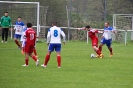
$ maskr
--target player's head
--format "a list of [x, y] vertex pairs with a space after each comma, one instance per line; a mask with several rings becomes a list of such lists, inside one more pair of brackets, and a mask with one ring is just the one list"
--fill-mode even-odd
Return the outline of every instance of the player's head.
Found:
[[27, 23], [27, 28], [31, 28], [32, 26], [32, 24], [31, 23]]
[[85, 28], [87, 28], [85, 29], [89, 31], [90, 30], [90, 26], [88, 24]]
[[57, 26], [57, 22], [52, 22], [52, 26]]
[[21, 17], [19, 16], [17, 20], [20, 22], [21, 21]]
[[105, 22], [105, 27], [107, 28], [109, 26], [109, 22]]
[[8, 16], [8, 12], [5, 12], [5, 16]]

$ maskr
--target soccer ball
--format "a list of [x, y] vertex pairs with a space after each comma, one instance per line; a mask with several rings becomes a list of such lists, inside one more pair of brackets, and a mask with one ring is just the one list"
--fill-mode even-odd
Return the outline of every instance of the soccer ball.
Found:
[[91, 58], [95, 58], [95, 54], [91, 54], [90, 58], [91, 56]]

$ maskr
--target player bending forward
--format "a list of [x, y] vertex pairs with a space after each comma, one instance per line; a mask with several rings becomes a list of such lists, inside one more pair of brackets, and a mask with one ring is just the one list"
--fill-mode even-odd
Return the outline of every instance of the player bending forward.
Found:
[[25, 26], [24, 22], [21, 21], [21, 17], [18, 17], [17, 21], [16, 21], [14, 29], [15, 31], [14, 40], [18, 47], [21, 48], [21, 43], [18, 42], [18, 39], [20, 39], [24, 28]]
[[102, 51], [102, 46], [106, 44], [106, 45], [108, 48], [110, 52], [110, 57], [112, 57], [113, 53], [111, 45], [112, 43], [112, 33], [116, 33], [116, 29], [115, 31], [112, 27], [110, 27], [108, 22], [105, 22], [105, 24], [103, 36], [101, 40], [101, 44], [99, 46], [99, 50]]
[[89, 25], [84, 28], [80, 28], [77, 30], [87, 30], [88, 31], [88, 35], [90, 38], [92, 42], [92, 47], [97, 54], [99, 56], [95, 56], [98, 57], [103, 58], [103, 54], [101, 52], [98, 47], [98, 37], [94, 34], [99, 33], [100, 33], [102, 32], [95, 29], [91, 28], [90, 27]]
[[65, 35], [63, 31], [62, 32], [61, 28], [57, 27], [57, 22], [53, 22], [52, 24], [53, 28], [52, 26], [48, 31], [47, 38], [47, 45], [49, 45], [47, 54], [46, 55], [45, 59], [44, 64], [40, 65], [43, 67], [46, 67], [48, 62], [50, 58], [51, 53], [55, 50], [56, 51], [58, 66], [58, 68], [61, 68], [61, 54], [60, 56], [61, 48], [61, 39], [60, 35], [62, 35], [64, 40], [63, 42], [65, 45]]
[[[36, 40], [36, 33], [34, 29], [32, 28], [32, 24], [31, 23], [27, 23], [27, 30], [25, 32], [25, 36], [24, 34], [25, 38], [25, 45], [21, 45], [26, 47], [22, 47], [25, 48], [25, 64], [21, 66], [28, 66], [29, 56], [33, 58], [33, 59], [36, 63], [36, 67], [37, 66], [39, 65], [39, 61], [36, 57], [35, 55], [32, 55], [34, 48]], [[24, 43], [23, 42], [23, 44], [24, 44]]]

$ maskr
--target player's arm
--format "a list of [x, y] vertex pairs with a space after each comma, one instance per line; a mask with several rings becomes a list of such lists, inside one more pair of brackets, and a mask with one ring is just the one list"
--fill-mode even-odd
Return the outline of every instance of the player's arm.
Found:
[[113, 34], [114, 33], [117, 33], [116, 29], [112, 29]]
[[17, 28], [16, 22], [15, 25], [13, 29], [16, 30]]
[[11, 31], [12, 29], [12, 21], [10, 17], [9, 22], [9, 27]]
[[86, 28], [84, 27], [82, 28], [78, 28], [78, 30], [86, 30]]
[[48, 30], [47, 39], [47, 45], [49, 45], [50, 41], [51, 34], [50, 33], [50, 29]]
[[23, 32], [22, 37], [23, 39], [22, 44], [22, 48], [26, 47], [25, 46], [25, 44], [26, 40], [25, 42], [26, 36], [26, 32]]
[[22, 23], [22, 27], [23, 29], [27, 27], [25, 25], [23, 21]]
[[63, 42], [65, 45], [66, 41], [66, 37], [65, 33], [61, 30], [61, 34], [63, 37]]

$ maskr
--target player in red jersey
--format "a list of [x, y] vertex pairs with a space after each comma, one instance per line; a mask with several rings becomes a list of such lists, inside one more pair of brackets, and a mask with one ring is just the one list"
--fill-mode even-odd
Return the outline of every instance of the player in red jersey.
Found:
[[27, 30], [25, 32], [25, 36], [24, 34], [25, 38], [25, 48], [24, 46], [25, 50], [25, 64], [21, 66], [28, 66], [29, 56], [33, 58], [33, 59], [36, 63], [36, 67], [37, 66], [39, 65], [39, 61], [34, 54], [33, 56], [32, 53], [34, 49], [36, 40], [36, 33], [34, 29], [32, 28], [32, 24], [31, 23], [27, 23]]
[[92, 47], [97, 54], [99, 56], [95, 56], [98, 57], [103, 58], [103, 55], [100, 51], [98, 47], [98, 36], [97, 38], [96, 33], [100, 33], [102, 32], [95, 29], [91, 28], [90, 27], [89, 25], [84, 28], [80, 28], [77, 30], [87, 30], [88, 31], [88, 35], [90, 38], [92, 42]]

